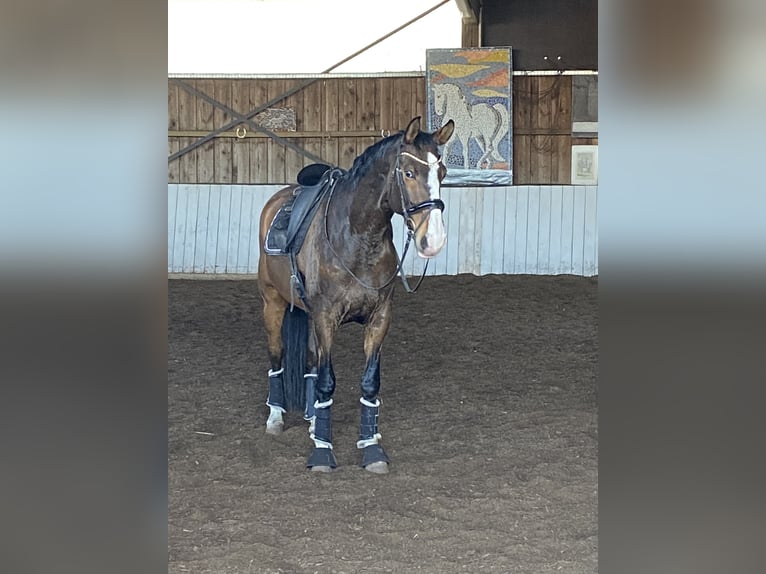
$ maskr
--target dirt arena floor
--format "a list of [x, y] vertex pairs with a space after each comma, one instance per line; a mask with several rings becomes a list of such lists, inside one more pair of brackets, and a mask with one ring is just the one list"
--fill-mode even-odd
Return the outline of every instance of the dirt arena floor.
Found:
[[364, 363], [360, 325], [343, 327], [332, 352], [337, 381], [333, 407], [334, 443], [339, 468], [329, 476], [311, 473], [304, 467], [311, 445], [303, 418], [295, 412], [286, 419], [286, 431], [276, 438], [265, 433], [268, 362], [256, 281], [169, 280], [168, 422], [169, 426], [169, 573], [444, 573], [461, 572], [581, 574], [597, 572], [597, 469], [598, 433], [596, 380], [598, 364], [597, 280], [582, 277], [488, 276], [427, 277], [417, 295], [406, 294], [399, 286], [394, 301], [394, 320], [382, 352], [380, 431], [392, 465], [388, 475], [373, 475], [358, 467], [359, 384]]

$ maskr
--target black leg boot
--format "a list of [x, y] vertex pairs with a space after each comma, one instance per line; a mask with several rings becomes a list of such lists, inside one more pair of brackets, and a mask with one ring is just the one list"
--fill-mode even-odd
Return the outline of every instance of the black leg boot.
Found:
[[276, 371], [269, 370], [269, 395], [266, 403], [270, 408], [270, 414], [266, 426], [266, 433], [277, 435], [282, 432], [284, 424], [281, 415], [286, 411], [285, 407], [283, 379], [283, 369]]
[[266, 404], [270, 407], [280, 408], [285, 413], [285, 408], [283, 380], [283, 375], [284, 369], [276, 371], [269, 370], [269, 392], [267, 402]]
[[357, 448], [362, 449], [363, 453], [361, 466], [372, 472], [381, 473], [387, 472], [389, 460], [382, 447], [378, 444], [381, 436], [378, 430], [378, 416], [380, 401], [376, 400], [374, 403], [360, 398], [361, 406], [361, 417], [359, 441], [357, 443]]
[[318, 376], [316, 369], [313, 369], [311, 373], [304, 375], [306, 403], [304, 413], [304, 420], [311, 421], [315, 415], [315, 410], [314, 406], [315, 402], [315, 387]]
[[313, 470], [326, 472], [337, 467], [337, 463], [332, 448], [332, 438], [331, 411], [332, 399], [322, 403], [317, 402], [314, 404], [315, 416], [315, 421], [314, 432], [310, 435], [315, 444], [307, 463], [307, 467]]

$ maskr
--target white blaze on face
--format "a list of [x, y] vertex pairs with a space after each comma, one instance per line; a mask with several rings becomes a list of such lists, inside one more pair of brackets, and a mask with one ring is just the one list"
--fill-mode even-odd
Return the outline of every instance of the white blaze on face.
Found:
[[[426, 236], [428, 247], [426, 255], [433, 256], [443, 247], [446, 241], [446, 234], [443, 222], [441, 209], [435, 208], [430, 211], [427, 231]], [[429, 152], [427, 158], [429, 164], [428, 185], [431, 200], [440, 199], [440, 184], [438, 176], [439, 165], [438, 160], [433, 154]]]

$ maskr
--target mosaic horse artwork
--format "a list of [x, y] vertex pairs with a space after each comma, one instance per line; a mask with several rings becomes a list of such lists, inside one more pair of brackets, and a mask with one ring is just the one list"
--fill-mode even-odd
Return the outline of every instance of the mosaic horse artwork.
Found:
[[453, 134], [454, 123], [450, 121], [433, 133], [420, 132], [420, 117], [414, 118], [405, 130], [377, 142], [356, 158], [349, 172], [318, 164], [304, 168], [295, 184], [276, 193], [265, 205], [260, 218], [260, 257], [258, 279], [262, 299], [270, 363], [267, 432], [276, 435], [284, 429], [283, 412], [302, 409], [314, 445], [306, 465], [310, 470], [327, 472], [338, 466], [333, 452], [331, 407], [336, 384], [331, 355], [334, 336], [342, 324], [356, 322], [364, 325], [364, 349], [366, 364], [361, 380], [361, 419], [357, 448], [362, 451], [361, 465], [370, 472], [387, 473], [389, 460], [380, 443], [381, 436], [378, 426], [381, 346], [391, 323], [394, 280], [399, 274], [408, 288], [393, 241], [392, 216], [400, 213], [410, 229], [402, 260], [412, 240], [420, 257], [435, 257], [446, 243], [440, 184], [447, 172], [438, 150]]
[[[457, 84], [442, 83], [432, 85], [434, 96], [434, 106], [436, 114], [442, 117], [443, 122], [453, 120], [457, 126], [451, 140], [445, 146], [445, 156], [451, 152], [456, 140], [461, 143], [464, 168], [485, 169], [493, 163], [507, 161], [498, 150], [501, 141], [508, 133], [510, 127], [508, 110], [501, 104], [490, 105], [485, 103], [469, 104]], [[473, 138], [482, 152], [475, 165], [471, 165], [469, 154], [469, 142]]]

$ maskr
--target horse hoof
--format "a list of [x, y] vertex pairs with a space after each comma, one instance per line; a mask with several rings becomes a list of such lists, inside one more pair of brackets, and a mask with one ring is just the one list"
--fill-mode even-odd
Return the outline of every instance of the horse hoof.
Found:
[[369, 472], [377, 474], [385, 474], [389, 472], [388, 463], [384, 461], [378, 461], [369, 464], [363, 468]]
[[318, 466], [313, 466], [310, 468], [311, 472], [315, 472], [328, 473], [332, 472], [332, 467], [328, 466], [320, 465], [316, 465]]
[[284, 423], [277, 423], [275, 424], [267, 424], [266, 429], [266, 433], [272, 435], [278, 435], [282, 433], [284, 427]]

